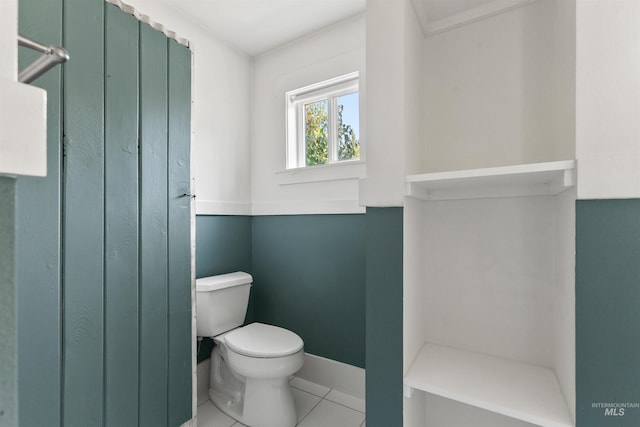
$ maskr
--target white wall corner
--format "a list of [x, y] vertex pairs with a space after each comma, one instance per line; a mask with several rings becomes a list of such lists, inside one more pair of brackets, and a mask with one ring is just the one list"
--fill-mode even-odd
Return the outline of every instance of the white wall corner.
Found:
[[361, 206], [376, 207], [395, 207], [404, 205], [404, 198], [405, 186], [404, 177], [400, 176], [378, 176], [376, 177], [369, 177], [361, 179], [359, 185], [359, 202]]
[[359, 191], [359, 201], [362, 206], [402, 206], [404, 197], [405, 153], [408, 132], [405, 128], [405, 118], [406, 86], [405, 77], [408, 66], [406, 54], [406, 19], [411, 14], [406, 13], [411, 4], [405, 0], [373, 0], [367, 3], [366, 51], [367, 87], [366, 111], [367, 115], [366, 131], [367, 135], [367, 177], [360, 180]]
[[579, 1], [576, 5], [576, 157], [578, 161], [578, 199], [640, 198], [640, 143], [640, 126], [637, 119], [640, 111], [640, 39], [638, 35], [638, 23], [640, 12], [636, 1]]
[[46, 154], [47, 142], [47, 98], [45, 90], [0, 77], [0, 129], [2, 129], [0, 136], [0, 174], [42, 176], [46, 176], [47, 166], [47, 158]]

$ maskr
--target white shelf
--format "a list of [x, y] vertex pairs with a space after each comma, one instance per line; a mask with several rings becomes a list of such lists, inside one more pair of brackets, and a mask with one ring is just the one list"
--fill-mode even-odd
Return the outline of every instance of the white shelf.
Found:
[[552, 370], [525, 363], [427, 343], [420, 352], [404, 380], [404, 385], [421, 390], [514, 418], [545, 427], [569, 427], [573, 426], [563, 395], [555, 375]]
[[506, 197], [546, 195], [553, 195], [558, 194], [575, 185], [575, 160], [561, 161], [500, 167], [442, 172], [411, 175], [406, 178], [406, 196], [426, 200], [443, 200]]

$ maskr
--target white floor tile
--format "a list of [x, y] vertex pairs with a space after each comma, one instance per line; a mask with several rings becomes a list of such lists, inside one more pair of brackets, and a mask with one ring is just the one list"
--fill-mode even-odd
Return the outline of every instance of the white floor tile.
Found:
[[298, 389], [291, 387], [296, 409], [297, 418], [298, 422], [304, 418], [321, 400], [321, 397], [316, 396]]
[[198, 407], [197, 418], [197, 427], [229, 427], [235, 424], [237, 421], [223, 413], [213, 405], [212, 401], [208, 401]]
[[323, 397], [329, 393], [330, 389], [321, 385], [316, 384], [298, 377], [294, 377], [290, 382], [291, 386], [303, 391], [307, 392], [320, 397]]
[[343, 405], [360, 412], [365, 413], [365, 400], [357, 398], [335, 390], [331, 390], [325, 397], [326, 399], [339, 404]]
[[360, 427], [366, 416], [359, 412], [338, 404], [323, 399], [298, 425], [300, 427]]

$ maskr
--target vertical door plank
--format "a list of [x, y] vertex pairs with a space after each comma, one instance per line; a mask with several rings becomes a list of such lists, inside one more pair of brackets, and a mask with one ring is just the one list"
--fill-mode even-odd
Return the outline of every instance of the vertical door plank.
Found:
[[[32, 83], [47, 90], [47, 177], [19, 177], [16, 186], [16, 217], [17, 221], [16, 244], [16, 274], [19, 292], [17, 296], [19, 369], [18, 385], [20, 426], [60, 426], [61, 410], [61, 282], [60, 278], [61, 222], [61, 169], [62, 155], [61, 132], [61, 67], [56, 67]], [[51, 44], [62, 45], [62, 0], [21, 0], [19, 10], [19, 31], [21, 35]], [[25, 48], [19, 48], [20, 70], [31, 63], [39, 54]], [[46, 357], [41, 356], [46, 348]]]
[[105, 223], [106, 227], [105, 248], [105, 425], [121, 427], [134, 426], [138, 424], [138, 265], [138, 145], [138, 64], [139, 24], [134, 17], [109, 4], [106, 8], [105, 19], [105, 172]]
[[65, 148], [64, 171], [63, 254], [64, 307], [63, 330], [63, 426], [68, 427], [103, 426], [103, 325], [104, 193], [104, 96], [104, 53], [103, 48], [104, 4], [103, 0], [64, 0], [63, 30], [65, 46], [74, 58], [64, 66], [64, 144]]
[[191, 61], [190, 50], [170, 39], [169, 44], [169, 141], [168, 164], [168, 186], [169, 226], [168, 230], [169, 244], [168, 262], [169, 270], [169, 397], [169, 425], [176, 426], [191, 418], [192, 379], [191, 375], [192, 351], [191, 304], [190, 197], [183, 195], [190, 193], [190, 151]]
[[141, 23], [140, 36], [140, 140], [140, 274], [141, 297], [140, 302], [140, 426], [146, 427], [167, 426], [168, 348], [168, 316], [167, 213], [167, 151], [168, 147], [167, 108], [167, 59], [168, 53], [166, 36]]

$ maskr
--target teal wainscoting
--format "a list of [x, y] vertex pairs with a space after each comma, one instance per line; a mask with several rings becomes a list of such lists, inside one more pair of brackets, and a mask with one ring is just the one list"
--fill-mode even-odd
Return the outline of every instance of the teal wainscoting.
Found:
[[[18, 294], [18, 409], [21, 426], [178, 426], [192, 417], [191, 340], [190, 198], [182, 195], [189, 192], [191, 51], [102, 0], [20, 0], [20, 33], [46, 43], [65, 45], [72, 60], [34, 82], [48, 90], [48, 175], [43, 178], [18, 177], [16, 187], [16, 271]], [[34, 57], [28, 50], [19, 50], [23, 67]]]
[[576, 373], [577, 399], [577, 427], [640, 426], [640, 407], [635, 407], [607, 409], [599, 404], [640, 404], [640, 301], [640, 200], [579, 200], [576, 206]]
[[366, 401], [367, 426], [372, 427], [401, 426], [403, 422], [402, 393], [403, 381], [402, 366], [403, 270], [403, 208], [367, 208], [366, 217]]
[[251, 273], [251, 216], [197, 215], [196, 220], [196, 274], [197, 278], [239, 271]]
[[[196, 218], [196, 274], [197, 278], [239, 271], [252, 273], [251, 260], [251, 216], [199, 215]], [[214, 345], [210, 338], [205, 338], [199, 343], [198, 354], [198, 363], [209, 358], [212, 349]], [[248, 324], [253, 321], [253, 306], [251, 297], [247, 313], [246, 320]]]
[[253, 218], [252, 237], [252, 261], [254, 280], [254, 320], [290, 329], [300, 335], [305, 343], [305, 350], [309, 353], [364, 368], [365, 361], [365, 215], [309, 215], [259, 216]]

